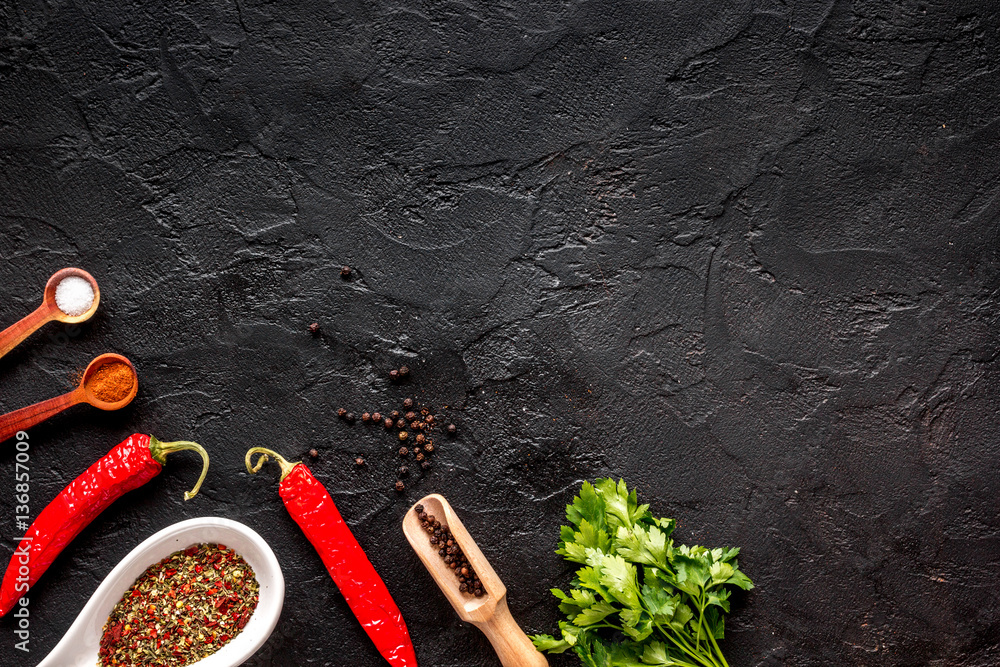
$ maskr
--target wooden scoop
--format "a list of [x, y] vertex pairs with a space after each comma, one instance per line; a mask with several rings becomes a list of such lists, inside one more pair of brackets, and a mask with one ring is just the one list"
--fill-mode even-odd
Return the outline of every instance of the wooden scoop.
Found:
[[[7, 440], [19, 431], [27, 429], [78, 403], [86, 403], [103, 410], [116, 410], [126, 406], [134, 399], [138, 389], [138, 380], [134, 367], [128, 359], [118, 354], [106, 353], [95, 358], [87, 367], [77, 388], [63, 395], [22, 408], [0, 417], [0, 442]], [[101, 400], [93, 391], [94, 376], [100, 368], [111, 362], [122, 362], [132, 371], [132, 386], [128, 394], [119, 400], [112, 402]]]
[[404, 535], [461, 619], [478, 627], [490, 640], [504, 667], [547, 667], [547, 660], [533, 645], [531, 641], [512, 617], [506, 601], [506, 588], [465, 528], [446, 499], [438, 494], [430, 494], [416, 504], [422, 504], [426, 513], [433, 516], [451, 531], [457, 543], [481, 581], [486, 594], [480, 598], [461, 592], [455, 574], [438, 554], [439, 547], [429, 544], [430, 535], [422, 527], [416, 511], [411, 507], [403, 521]]
[[[100, 299], [100, 293], [96, 280], [87, 272], [78, 268], [64, 268], [53, 274], [48, 281], [44, 290], [42, 304], [33, 312], [0, 333], [0, 358], [35, 331], [48, 322], [55, 320], [70, 324], [79, 323], [87, 320], [96, 312]], [[89, 282], [94, 292], [94, 299], [90, 308], [81, 315], [71, 316], [61, 311], [56, 302], [55, 296], [57, 287], [62, 280], [72, 276], [79, 277]]]

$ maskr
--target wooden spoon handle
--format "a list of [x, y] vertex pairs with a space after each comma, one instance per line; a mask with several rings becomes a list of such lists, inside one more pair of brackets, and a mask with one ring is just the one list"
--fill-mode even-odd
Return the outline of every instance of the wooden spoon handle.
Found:
[[5, 441], [20, 431], [31, 427], [47, 419], [71, 406], [84, 400], [84, 394], [78, 389], [60, 396], [19, 409], [0, 417], [0, 442]]
[[501, 662], [504, 667], [547, 667], [548, 663], [546, 659], [534, 646], [529, 638], [519, 626], [510, 613], [505, 597], [497, 603], [493, 616], [484, 622], [477, 624], [487, 637], [493, 646]]
[[33, 312], [0, 333], [0, 358], [6, 354], [32, 333], [49, 321], [54, 318], [52, 308], [46, 303], [44, 303]]

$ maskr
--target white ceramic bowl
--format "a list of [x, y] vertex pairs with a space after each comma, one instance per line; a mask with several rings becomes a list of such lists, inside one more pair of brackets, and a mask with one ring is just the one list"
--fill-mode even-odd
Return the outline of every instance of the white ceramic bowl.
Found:
[[131, 551], [105, 578], [62, 639], [38, 667], [94, 667], [98, 665], [99, 645], [104, 625], [113, 608], [132, 584], [148, 567], [175, 552], [200, 543], [222, 543], [238, 552], [253, 569], [260, 586], [259, 602], [243, 632], [215, 653], [193, 664], [199, 667], [235, 667], [245, 662], [263, 645], [277, 624], [284, 601], [284, 579], [276, 557], [267, 543], [255, 531], [240, 523], [219, 517], [202, 517], [176, 523], [154, 534]]

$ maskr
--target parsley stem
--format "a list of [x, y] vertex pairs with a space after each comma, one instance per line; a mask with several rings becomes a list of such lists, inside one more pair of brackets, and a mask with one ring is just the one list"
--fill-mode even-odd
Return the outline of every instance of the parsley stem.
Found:
[[[672, 633], [667, 632], [662, 626], [654, 621], [654, 625], [659, 629], [661, 633], [683, 651], [696, 660], [705, 667], [720, 667], [711, 656], [700, 655], [693, 650], [682, 638], [678, 638]], [[706, 661], [706, 656], [711, 662]]]
[[728, 663], [725, 658], [713, 635], [709, 635], [709, 638], [717, 653], [719, 658], [722, 662], [722, 667], [729, 667]]
[[[704, 599], [704, 594], [700, 595], [696, 604], [699, 610], [699, 634], [705, 634], [711, 642], [723, 663], [723, 666], [716, 661], [714, 655], [712, 658], [713, 663], [718, 667], [728, 667], [727, 663], [714, 639], [713, 633], [709, 632], [704, 620], [704, 612], [708, 605]], [[712, 656], [712, 647], [706, 640], [705, 647], [708, 654]]]

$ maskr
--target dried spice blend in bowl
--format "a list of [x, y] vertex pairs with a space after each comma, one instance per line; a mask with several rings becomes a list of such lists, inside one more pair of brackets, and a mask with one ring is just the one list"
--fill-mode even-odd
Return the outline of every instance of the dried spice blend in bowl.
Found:
[[147, 569], [117, 603], [104, 626], [99, 653], [100, 667], [126, 667], [155, 665], [163, 667], [179, 667], [196, 662], [214, 653], [242, 632], [259, 601], [259, 585], [251, 567], [241, 556], [223, 545], [199, 544], [174, 553]]

